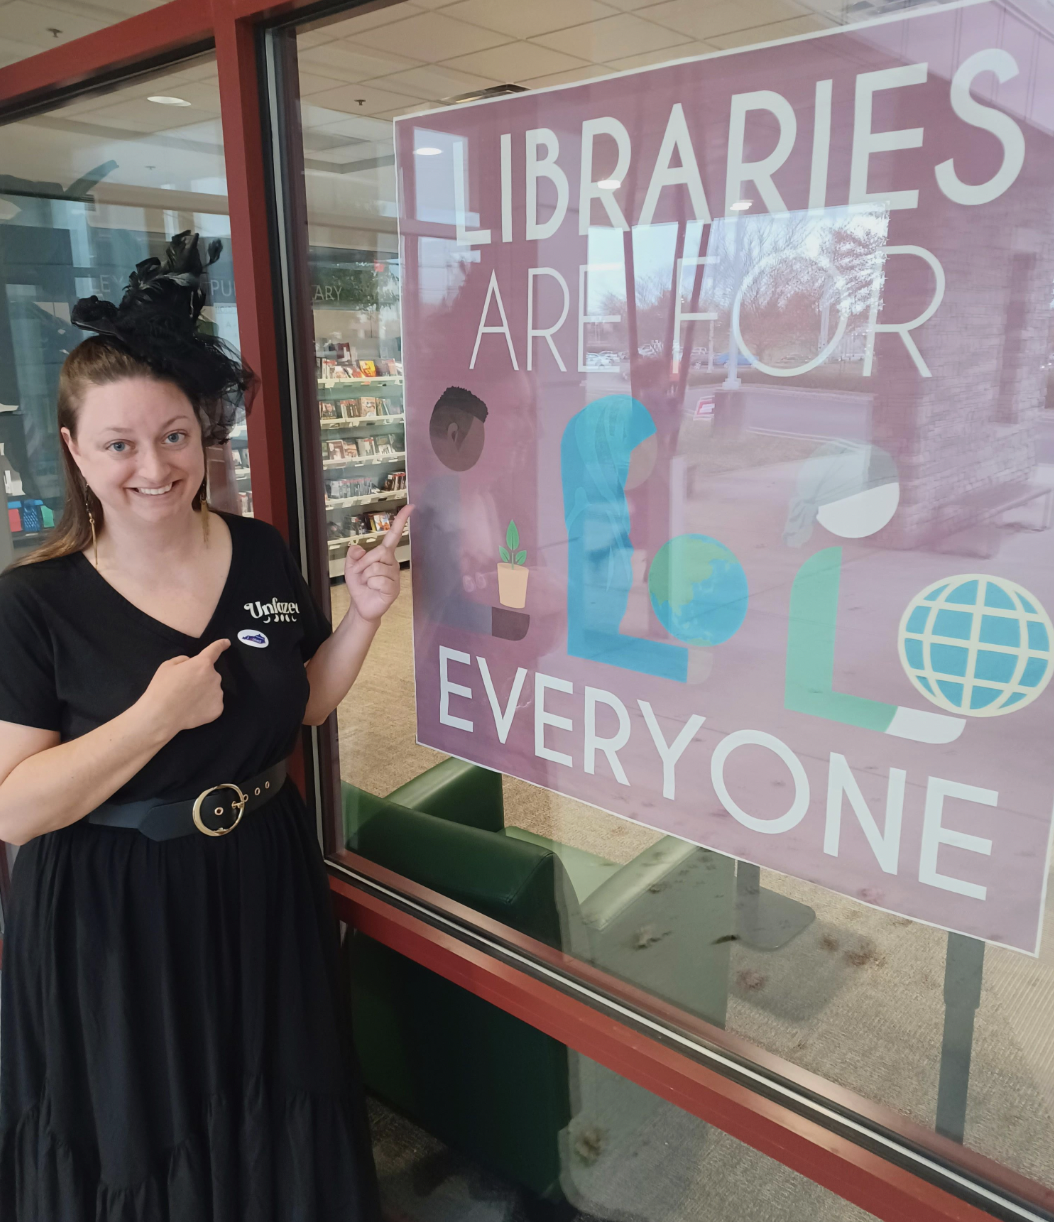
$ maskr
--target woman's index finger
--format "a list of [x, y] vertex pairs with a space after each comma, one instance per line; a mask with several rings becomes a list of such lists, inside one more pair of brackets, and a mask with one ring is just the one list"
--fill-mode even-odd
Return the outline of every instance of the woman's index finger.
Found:
[[379, 546], [394, 552], [401, 542], [404, 529], [414, 507], [408, 504], [399, 511], [385, 535]]

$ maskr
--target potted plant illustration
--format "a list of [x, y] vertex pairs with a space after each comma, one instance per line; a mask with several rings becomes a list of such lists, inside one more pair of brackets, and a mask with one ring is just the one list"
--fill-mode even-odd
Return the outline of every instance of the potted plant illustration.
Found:
[[499, 548], [501, 561], [497, 564], [498, 576], [499, 601], [503, 606], [520, 609], [525, 606], [529, 571], [525, 564], [527, 554], [525, 550], [518, 550], [520, 541], [518, 530], [514, 521], [510, 521], [506, 533], [506, 545]]

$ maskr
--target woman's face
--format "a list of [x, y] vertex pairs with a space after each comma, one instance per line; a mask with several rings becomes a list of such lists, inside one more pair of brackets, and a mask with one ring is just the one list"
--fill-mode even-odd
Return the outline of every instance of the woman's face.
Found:
[[112, 519], [137, 520], [145, 524], [160, 524], [187, 513], [203, 480], [205, 469], [199, 420], [188, 398], [172, 383], [138, 377], [87, 389], [77, 415], [76, 439], [64, 428], [62, 434], [84, 478]]

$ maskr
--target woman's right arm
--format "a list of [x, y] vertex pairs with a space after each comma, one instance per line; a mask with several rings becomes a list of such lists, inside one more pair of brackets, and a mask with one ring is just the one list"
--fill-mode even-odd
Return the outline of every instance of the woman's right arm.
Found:
[[161, 664], [143, 696], [124, 712], [90, 732], [63, 743], [55, 731], [0, 721], [0, 840], [19, 845], [39, 835], [72, 824], [104, 802], [137, 773], [178, 732], [215, 720], [223, 710], [223, 698], [215, 661], [229, 645], [229, 640], [214, 641], [194, 658], [173, 658]]

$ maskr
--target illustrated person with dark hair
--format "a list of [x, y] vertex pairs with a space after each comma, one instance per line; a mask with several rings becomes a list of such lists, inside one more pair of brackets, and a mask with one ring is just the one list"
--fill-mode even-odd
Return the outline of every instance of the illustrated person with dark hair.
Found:
[[433, 450], [447, 468], [460, 473], [474, 466], [482, 453], [485, 436], [484, 426], [489, 413], [486, 404], [474, 394], [461, 387], [448, 387], [434, 405], [429, 424], [429, 434]]
[[473, 590], [472, 575], [463, 572], [465, 524], [459, 475], [477, 464], [482, 454], [488, 408], [483, 401], [463, 387], [448, 387], [434, 404], [429, 424], [429, 436], [433, 451], [450, 473], [434, 477], [423, 489], [417, 508], [421, 537], [429, 540], [427, 552], [416, 566], [429, 615], [439, 623], [486, 635], [491, 635], [493, 611], [490, 605], [467, 596], [466, 584]]
[[394, 552], [410, 507], [402, 511], [384, 543], [368, 553], [352, 547], [344, 568], [352, 608], [333, 632], [276, 529], [262, 522], [208, 510], [205, 447], [223, 442], [256, 379], [221, 340], [198, 331], [204, 269], [219, 253], [215, 242], [203, 262], [195, 234], [174, 237], [165, 259], [140, 263], [119, 306], [90, 297], [74, 307], [73, 323], [94, 333], [68, 354], [60, 378], [57, 413], [66, 477], [65, 511], [49, 543], [0, 576], [0, 839], [18, 845], [4, 948], [0, 1037], [0, 1216], [7, 1222], [372, 1222], [380, 1218], [367, 1127], [339, 981], [336, 932], [319, 845], [285, 763], [303, 724], [321, 724], [345, 696], [400, 585]]

